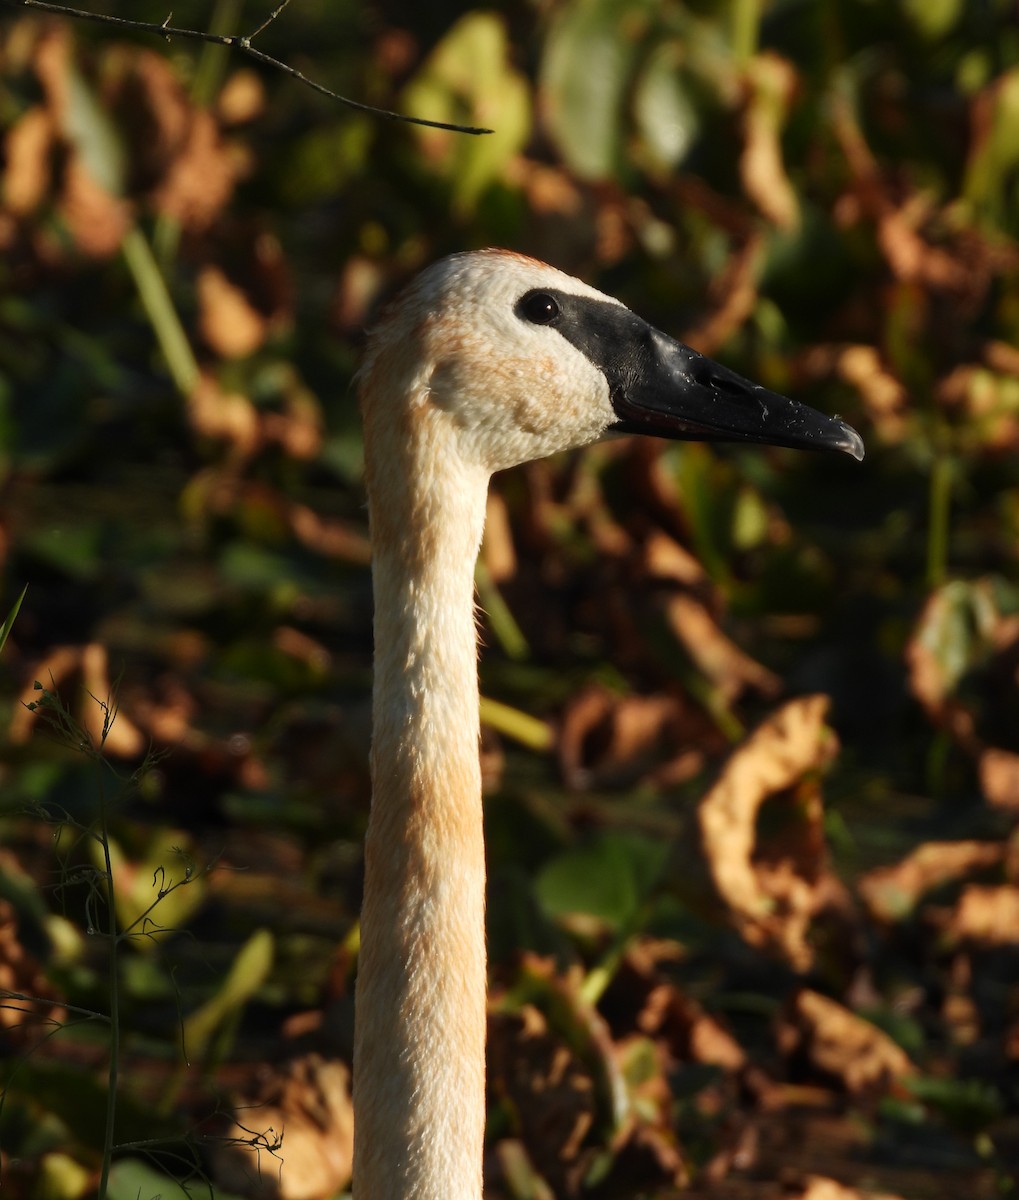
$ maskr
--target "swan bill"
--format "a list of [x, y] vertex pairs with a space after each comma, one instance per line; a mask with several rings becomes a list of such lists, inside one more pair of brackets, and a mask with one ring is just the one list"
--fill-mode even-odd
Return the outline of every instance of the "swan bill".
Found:
[[758, 385], [661, 332], [620, 304], [579, 296], [556, 289], [536, 289], [522, 296], [516, 307], [517, 315], [532, 323], [550, 326], [579, 350], [605, 375], [617, 420], [611, 430], [683, 440], [747, 442], [803, 449], [840, 451], [862, 461], [865, 445], [856, 430], [839, 418], [827, 415]]

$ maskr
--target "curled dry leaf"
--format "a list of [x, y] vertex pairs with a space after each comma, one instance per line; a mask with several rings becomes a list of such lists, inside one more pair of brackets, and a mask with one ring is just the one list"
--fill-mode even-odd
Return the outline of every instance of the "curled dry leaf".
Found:
[[217, 262], [204, 265], [197, 276], [198, 319], [202, 337], [215, 353], [226, 358], [244, 357], [259, 349], [269, 337], [289, 327], [293, 317], [295, 290], [290, 269], [278, 238], [258, 223], [233, 226], [217, 243]]
[[621, 786], [649, 776], [660, 778], [664, 775], [674, 781], [691, 777], [703, 767], [704, 757], [701, 750], [690, 747], [692, 717], [683, 701], [674, 695], [619, 696], [596, 684], [572, 697], [563, 715], [558, 744], [559, 763], [565, 781], [572, 787], [580, 789]]
[[[43, 701], [44, 690], [56, 695], [88, 738], [92, 748], [118, 757], [133, 758], [145, 752], [146, 740], [134, 722], [116, 708], [109, 674], [107, 651], [100, 643], [90, 643], [84, 646], [57, 647], [32, 668], [13, 711], [7, 735], [13, 744], [22, 744], [28, 740], [37, 724], [51, 712]], [[36, 681], [42, 684], [42, 690], [36, 687]]]
[[713, 887], [727, 908], [727, 916], [750, 944], [777, 950], [797, 969], [807, 969], [814, 959], [807, 937], [812, 919], [838, 899], [838, 885], [824, 864], [823, 807], [817, 786], [801, 788], [789, 813], [794, 823], [767, 845], [758, 843], [758, 815], [765, 802], [777, 793], [786, 792], [826, 765], [838, 751], [835, 736], [825, 723], [829, 699], [818, 695], [791, 700], [766, 720], [732, 755], [697, 810], [702, 850]]
[[915, 1067], [904, 1051], [881, 1030], [828, 997], [809, 989], [801, 989], [791, 1000], [780, 1022], [777, 1035], [779, 1047], [785, 1056], [805, 1062], [814, 1070], [838, 1080], [847, 1091], [856, 1094], [887, 1090], [890, 1084], [915, 1074]]
[[914, 911], [927, 892], [976, 872], [1000, 865], [1004, 861], [1005, 847], [999, 843], [971, 841], [924, 843], [896, 865], [874, 869], [863, 876], [858, 883], [858, 891], [872, 917], [879, 921], [892, 922], [902, 919]]
[[796, 193], [786, 172], [782, 157], [781, 134], [797, 83], [796, 72], [791, 63], [770, 51], [754, 56], [747, 65], [742, 126], [744, 143], [739, 163], [740, 175], [744, 190], [765, 217], [784, 230], [795, 228], [799, 221], [799, 208]]
[[711, 682], [725, 705], [729, 706], [749, 688], [768, 698], [777, 695], [781, 688], [781, 679], [741, 650], [721, 629], [706, 607], [698, 600], [684, 593], [676, 593], [666, 600], [664, 606], [667, 623], [695, 664]]
[[210, 737], [196, 727], [195, 723], [200, 713], [200, 704], [194, 695], [174, 676], [168, 675], [161, 678], [156, 686], [133, 688], [130, 694], [131, 711], [141, 729], [145, 731], [155, 744], [198, 753], [205, 751], [211, 742]]
[[340, 1061], [326, 1061], [316, 1054], [309, 1054], [270, 1074], [234, 1108], [236, 1116], [226, 1138], [211, 1140], [216, 1179], [226, 1190], [261, 1200], [324, 1200], [342, 1190], [351, 1178], [353, 1149], [353, 1115], [349, 1069]]

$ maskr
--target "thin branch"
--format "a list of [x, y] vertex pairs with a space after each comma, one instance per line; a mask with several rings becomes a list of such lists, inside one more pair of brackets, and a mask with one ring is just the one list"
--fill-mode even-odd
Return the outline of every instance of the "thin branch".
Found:
[[42, 0], [0, 0], [5, 7], [28, 9], [110, 25], [126, 31], [152, 34], [168, 40], [175, 38], [196, 40], [226, 46], [287, 75], [317, 92], [354, 110], [389, 120], [472, 135], [492, 134], [492, 129], [435, 121], [399, 113], [354, 101], [333, 91], [308, 77], [294, 67], [255, 48], [252, 41], [278, 17], [289, 4], [289, 0], [283, 0], [260, 26], [248, 35], [220, 35], [199, 30], [176, 27], [170, 24], [172, 13], [160, 24], [95, 13]]

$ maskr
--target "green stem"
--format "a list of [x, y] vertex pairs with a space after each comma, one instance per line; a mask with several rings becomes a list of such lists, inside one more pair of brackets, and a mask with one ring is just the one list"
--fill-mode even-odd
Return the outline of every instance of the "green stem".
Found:
[[759, 39], [760, 9], [760, 0], [730, 0], [730, 41], [734, 57], [738, 66], [745, 66], [756, 53]]
[[475, 579], [480, 605], [486, 614], [491, 629], [507, 657], [518, 661], [529, 657], [530, 652], [528, 644], [523, 633], [484, 564], [483, 560], [479, 558], [475, 571]]
[[598, 963], [588, 972], [580, 986], [579, 993], [583, 1000], [594, 1009], [617, 972], [631, 940], [647, 923], [650, 918], [652, 910], [652, 901], [647, 901], [638, 908], [629, 921], [624, 922], [616, 937]]
[[127, 265], [175, 386], [182, 395], [189, 396], [199, 380], [199, 367], [161, 272], [144, 235], [139, 228], [133, 227], [124, 238], [121, 248]]
[[951, 460], [946, 454], [939, 454], [934, 461], [930, 478], [926, 579], [929, 587], [938, 587], [944, 582], [947, 575], [953, 465]]
[[510, 706], [487, 697], [480, 697], [480, 718], [481, 722], [532, 750], [539, 752], [547, 752], [552, 748], [554, 740], [552, 730], [546, 722], [522, 712]]
[[103, 849], [107, 889], [108, 935], [109, 940], [108, 967], [110, 998], [110, 1061], [108, 1073], [106, 1115], [101, 1174], [97, 1195], [99, 1200], [106, 1200], [110, 1171], [112, 1166], [120, 1060], [119, 999], [119, 938], [117, 926], [115, 883], [112, 863], [105, 788], [102, 781], [100, 766], [99, 791], [100, 839]]

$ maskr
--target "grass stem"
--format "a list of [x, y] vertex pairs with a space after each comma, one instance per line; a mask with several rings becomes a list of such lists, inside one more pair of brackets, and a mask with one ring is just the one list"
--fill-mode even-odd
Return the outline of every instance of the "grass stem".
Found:
[[122, 244], [122, 252], [174, 383], [181, 395], [189, 397], [198, 381], [199, 367], [162, 274], [147, 240], [137, 225], [127, 233]]

